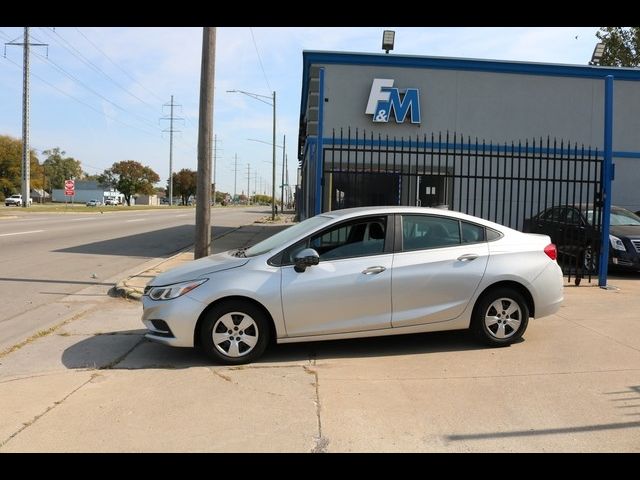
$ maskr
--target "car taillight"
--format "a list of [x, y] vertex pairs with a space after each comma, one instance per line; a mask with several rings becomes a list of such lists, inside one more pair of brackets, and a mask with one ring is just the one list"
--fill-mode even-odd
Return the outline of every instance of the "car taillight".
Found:
[[544, 252], [550, 259], [555, 261], [557, 258], [557, 250], [555, 244], [551, 243], [544, 248]]

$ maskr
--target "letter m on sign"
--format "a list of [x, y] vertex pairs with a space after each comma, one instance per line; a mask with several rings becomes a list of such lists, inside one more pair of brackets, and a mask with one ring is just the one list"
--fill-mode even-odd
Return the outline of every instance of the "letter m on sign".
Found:
[[411, 123], [418, 124], [420, 123], [420, 115], [419, 90], [415, 88], [407, 88], [402, 99], [400, 97], [399, 90], [395, 88], [390, 89], [389, 106], [389, 115], [393, 109], [397, 123], [403, 123], [409, 110], [411, 111]]

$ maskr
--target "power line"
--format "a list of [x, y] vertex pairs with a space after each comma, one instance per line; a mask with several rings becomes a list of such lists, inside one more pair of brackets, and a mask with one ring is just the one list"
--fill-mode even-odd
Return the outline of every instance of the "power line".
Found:
[[[70, 53], [98, 73], [104, 76], [119, 88], [123, 90], [126, 93], [154, 110], [157, 108], [136, 95], [130, 92], [127, 88], [123, 86], [98, 66], [86, 57], [67, 40], [58, 33], [52, 34], [47, 30], [42, 27], [38, 27], [44, 32]], [[68, 47], [61, 43], [59, 40], [62, 40]]]
[[264, 69], [259, 51], [254, 36], [252, 27], [248, 27], [250, 28], [251, 35], [256, 52], [258, 57], [259, 63], [263, 73], [266, 82], [270, 93], [272, 90], [269, 83], [266, 73]]
[[112, 64], [126, 75], [133, 81], [139, 85], [145, 90], [149, 93], [154, 96], [159, 100], [162, 101], [162, 98], [142, 84], [116, 63], [101, 49], [84, 34], [78, 27], [74, 27], [78, 32], [82, 36], [95, 48], [107, 58]]
[[122, 111], [138, 118], [152, 128], [158, 128], [157, 126], [144, 117], [134, 112], [132, 112], [114, 102], [95, 90], [82, 81], [49, 58], [38, 54], [34, 52], [34, 55], [44, 61], [51, 63], [52, 66], [64, 75], [71, 79], [75, 82], [80, 85], [93, 94], [112, 105], [116, 108]]
[[[31, 75], [55, 90], [79, 103], [103, 116], [107, 118], [123, 125], [127, 127], [135, 129], [152, 136], [156, 137], [157, 133], [153, 133], [133, 125], [128, 124], [116, 118], [109, 115], [87, 103], [69, 94], [56, 86], [52, 84], [35, 73], [31, 72]], [[17, 68], [22, 69], [20, 65], [7, 57], [5, 57], [5, 61], [6, 60], [16, 66]]]

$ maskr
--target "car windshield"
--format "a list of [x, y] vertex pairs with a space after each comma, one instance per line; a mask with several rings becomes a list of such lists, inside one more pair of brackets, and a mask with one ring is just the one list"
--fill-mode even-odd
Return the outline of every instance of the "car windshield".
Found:
[[309, 218], [278, 233], [251, 247], [244, 250], [244, 256], [249, 257], [260, 255], [285, 244], [308, 231], [310, 231], [330, 221], [332, 217], [320, 215]]
[[[616, 225], [620, 226], [625, 225], [640, 225], [640, 217], [629, 211], [625, 209], [621, 208], [611, 209], [610, 221], [610, 225]], [[590, 224], [594, 224], [593, 223], [594, 210], [587, 210], [587, 220]]]

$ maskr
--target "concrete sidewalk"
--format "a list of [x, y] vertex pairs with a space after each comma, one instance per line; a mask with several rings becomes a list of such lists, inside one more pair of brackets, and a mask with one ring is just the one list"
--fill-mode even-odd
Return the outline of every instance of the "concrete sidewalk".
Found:
[[[141, 302], [103, 295], [92, 304], [87, 302], [97, 291], [95, 286], [68, 297], [67, 304], [84, 304], [83, 312], [16, 350], [0, 355], [0, 452], [640, 452], [640, 275], [625, 275], [609, 280], [619, 290], [604, 290], [593, 286], [565, 287], [565, 303], [556, 315], [531, 321], [523, 341], [506, 348], [484, 348], [463, 331], [270, 346], [258, 363], [236, 367], [216, 366], [197, 350], [172, 348], [144, 340]], [[254, 224], [230, 232], [214, 241], [214, 252], [255, 242], [285, 225]], [[155, 270], [162, 271], [191, 252], [184, 252], [170, 260], [152, 265], [122, 282], [139, 288]]]
[[[245, 225], [213, 237], [211, 254], [253, 245], [265, 239], [292, 224], [293, 220], [293, 214], [284, 214], [277, 217], [275, 221], [271, 221], [269, 216], [251, 225]], [[141, 298], [145, 287], [149, 281], [159, 274], [163, 272], [194, 260], [194, 247], [192, 246], [187, 249], [169, 258], [149, 267], [138, 273], [125, 278], [118, 282], [114, 289], [116, 294], [126, 298], [137, 300]]]

